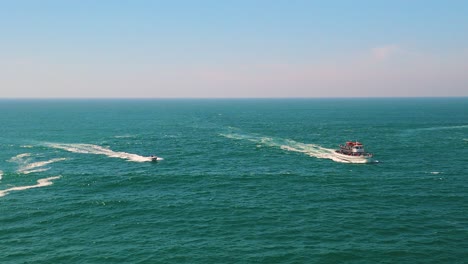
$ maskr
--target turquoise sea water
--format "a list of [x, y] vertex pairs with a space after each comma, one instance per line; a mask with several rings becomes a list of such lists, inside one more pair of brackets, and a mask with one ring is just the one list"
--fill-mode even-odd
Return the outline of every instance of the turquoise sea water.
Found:
[[[414, 99], [168, 100], [0, 100], [0, 263], [467, 263], [468, 253], [468, 98], [421, 98]], [[331, 151], [347, 140], [360, 140], [379, 162], [369, 164], [340, 163]], [[152, 153], [165, 158], [159, 163], [149, 162], [146, 157]]]

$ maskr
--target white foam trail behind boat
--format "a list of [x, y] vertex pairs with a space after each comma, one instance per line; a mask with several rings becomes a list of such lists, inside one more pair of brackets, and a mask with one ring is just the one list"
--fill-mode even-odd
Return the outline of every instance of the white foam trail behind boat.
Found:
[[31, 163], [29, 164], [25, 164], [18, 169], [19, 174], [20, 173], [27, 174], [35, 172], [39, 172], [46, 171], [50, 168], [41, 168], [44, 166], [55, 162], [60, 161], [66, 160], [66, 158], [56, 158], [47, 161], [43, 161]]
[[468, 127], [468, 125], [460, 125], [456, 126], [448, 126], [432, 127], [416, 129], [414, 130], [422, 131], [426, 131], [443, 130], [461, 129], [467, 129]]
[[113, 137], [115, 138], [134, 138], [137, 136], [133, 135], [127, 134], [125, 135], [117, 135]]
[[11, 158], [9, 161], [12, 162], [23, 162], [23, 159], [27, 157], [30, 157], [31, 155], [31, 153], [23, 153]]
[[284, 150], [302, 153], [312, 157], [324, 159], [330, 159], [336, 162], [347, 163], [363, 163], [359, 161], [355, 162], [348, 161], [342, 159], [336, 154], [334, 149], [325, 148], [315, 144], [307, 144], [288, 139], [274, 138], [255, 135], [249, 135], [243, 134], [232, 133], [228, 134], [222, 134], [220, 135], [228, 138], [242, 140], [246, 140], [267, 146], [280, 148]]
[[117, 158], [123, 159], [135, 162], [146, 162], [151, 161], [151, 157], [146, 157], [135, 154], [123, 152], [117, 152], [107, 148], [101, 146], [90, 144], [72, 144], [50, 143], [46, 143], [45, 145], [53, 148], [60, 149], [75, 153], [89, 154], [104, 155], [108, 157]]
[[56, 158], [45, 161], [33, 162], [31, 164], [31, 154], [29, 153], [23, 153], [11, 158], [9, 161], [10, 162], [18, 163], [19, 167], [17, 171], [18, 173], [27, 174], [28, 174], [36, 172], [41, 172], [49, 170], [49, 168], [42, 168], [46, 165], [56, 162], [66, 160], [65, 158]]
[[51, 185], [54, 183], [51, 181], [59, 178], [62, 176], [53, 176], [55, 177], [51, 177], [40, 179], [38, 180], [36, 185], [23, 186], [13, 187], [8, 189], [2, 190], [0, 190], [0, 197], [2, 197], [8, 194], [9, 192], [14, 191], [18, 191], [25, 190], [33, 188], [37, 188]]

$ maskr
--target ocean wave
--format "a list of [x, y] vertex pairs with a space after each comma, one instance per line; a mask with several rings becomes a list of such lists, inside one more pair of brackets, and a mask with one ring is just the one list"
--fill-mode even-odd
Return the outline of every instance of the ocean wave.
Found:
[[104, 155], [108, 157], [124, 159], [129, 161], [138, 162], [146, 162], [151, 161], [151, 158], [149, 157], [142, 156], [135, 154], [123, 152], [117, 152], [110, 149], [98, 145], [88, 144], [73, 144], [51, 143], [46, 143], [45, 145], [52, 148], [60, 149], [75, 153], [88, 154]]
[[0, 181], [3, 177], [3, 172], [4, 171], [0, 170]]
[[50, 177], [37, 180], [37, 184], [33, 185], [23, 186], [13, 187], [8, 189], [2, 190], [0, 190], [0, 197], [2, 197], [8, 194], [9, 192], [14, 191], [18, 191], [25, 190], [33, 188], [37, 188], [51, 185], [54, 183], [51, 181], [59, 178], [62, 176], [52, 176], [54, 177]]
[[258, 135], [253, 135], [234, 133], [229, 133], [227, 134], [220, 134], [221, 136], [232, 139], [243, 140], [247, 140], [262, 145], [272, 147], [276, 147], [288, 151], [297, 152], [305, 154], [312, 157], [323, 159], [328, 159], [332, 160], [336, 162], [345, 163], [363, 163], [368, 162], [364, 160], [362, 161], [350, 161], [341, 159], [336, 153], [334, 149], [325, 148], [319, 145], [315, 144], [309, 144], [303, 143], [288, 139], [275, 138], [262, 136]]

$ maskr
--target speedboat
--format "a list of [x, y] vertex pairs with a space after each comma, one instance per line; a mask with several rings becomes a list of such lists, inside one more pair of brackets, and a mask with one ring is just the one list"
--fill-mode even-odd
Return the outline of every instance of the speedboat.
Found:
[[163, 160], [164, 159], [155, 155], [151, 155], [149, 158], [154, 162]]
[[357, 141], [349, 141], [344, 145], [340, 145], [340, 149], [335, 151], [335, 152], [340, 159], [350, 162], [355, 163], [367, 163], [372, 161], [373, 154], [369, 153], [364, 150], [364, 148], [363, 144]]

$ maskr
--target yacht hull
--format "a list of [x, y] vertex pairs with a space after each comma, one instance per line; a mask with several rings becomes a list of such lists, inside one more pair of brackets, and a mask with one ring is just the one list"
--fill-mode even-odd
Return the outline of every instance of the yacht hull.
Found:
[[354, 156], [341, 153], [337, 151], [335, 153], [338, 158], [345, 161], [352, 163], [371, 163], [373, 160], [371, 156], [366, 156], [362, 155], [358, 156]]

